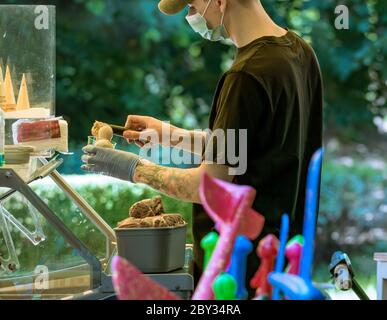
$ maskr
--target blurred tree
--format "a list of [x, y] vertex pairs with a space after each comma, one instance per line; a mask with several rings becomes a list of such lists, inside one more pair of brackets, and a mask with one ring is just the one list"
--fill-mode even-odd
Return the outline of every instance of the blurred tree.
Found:
[[[83, 143], [92, 123], [96, 119], [116, 123], [124, 123], [127, 114], [142, 114], [151, 115], [187, 128], [206, 127], [212, 96], [218, 79], [231, 63], [235, 50], [227, 45], [210, 43], [201, 39], [191, 31], [184, 19], [184, 13], [173, 17], [165, 17], [157, 11], [157, 0], [79, 0], [59, 1], [47, 0], [46, 3], [57, 5], [57, 114], [63, 115], [69, 120], [71, 137], [74, 142]], [[383, 0], [367, 0], [327, 1], [313, 0], [273, 1], [263, 0], [264, 5], [278, 23], [296, 31], [312, 44], [319, 58], [324, 77], [326, 106], [326, 124], [329, 128], [329, 133], [345, 141], [351, 140], [364, 141], [369, 135], [378, 136], [376, 128], [386, 127], [387, 71], [385, 64], [387, 48], [387, 2]], [[334, 25], [336, 16], [334, 10], [340, 3], [349, 7], [350, 25], [348, 30], [337, 30]], [[4, 1], [4, 2], [22, 4], [28, 1]]]
[[[233, 47], [220, 43], [211, 43], [194, 34], [184, 19], [184, 13], [173, 17], [165, 17], [157, 11], [157, 0], [45, 0], [46, 4], [57, 5], [57, 115], [64, 115], [70, 124], [70, 141], [75, 145], [72, 149], [78, 152], [76, 145], [83, 145], [94, 120], [123, 124], [127, 114], [141, 114], [153, 116], [187, 128], [206, 127], [214, 89], [220, 76], [231, 65], [235, 52]], [[387, 130], [387, 69], [386, 65], [387, 47], [387, 0], [261, 0], [277, 23], [299, 33], [313, 46], [319, 59], [324, 78], [326, 107], [325, 112], [326, 138], [334, 137], [341, 141], [328, 144], [327, 149], [330, 153], [338, 151], [352, 155], [346, 146], [356, 142], [380, 145]], [[385, 213], [386, 174], [384, 169], [372, 169], [369, 162], [365, 167], [355, 162], [355, 166], [341, 165], [327, 157], [323, 181], [318, 236], [319, 250], [316, 254], [316, 261], [325, 267], [333, 250], [341, 248], [358, 254], [370, 246], [370, 251], [385, 251]], [[150, 197], [149, 190], [141, 194], [133, 193], [133, 188], [118, 190], [113, 187], [102, 190], [90, 185], [90, 190], [83, 191], [88, 201], [113, 225], [127, 213], [126, 206], [142, 197]], [[349, 6], [349, 30], [337, 30], [334, 26], [336, 5]], [[63, 170], [71, 174], [79, 171], [80, 153], [67, 159]], [[183, 212], [190, 217], [190, 206], [182, 203], [169, 201], [170, 212]], [[51, 193], [51, 204], [65, 210], [68, 205], [57, 194]], [[41, 4], [41, 0], [2, 0], [3, 4]], [[368, 273], [373, 264], [371, 253], [367, 252], [369, 263], [364, 271]], [[379, 147], [384, 158], [385, 149]], [[85, 226], [79, 225], [79, 234]], [[26, 255], [25, 262], [32, 258]], [[367, 158], [370, 154], [363, 150]]]
[[166, 19], [158, 13], [155, 1], [75, 1], [72, 10], [67, 4], [63, 11], [63, 16], [58, 18], [58, 55], [58, 113], [68, 115], [72, 124], [72, 138], [82, 139], [95, 119], [123, 124], [128, 114], [141, 114], [150, 115], [189, 128], [205, 127], [210, 107], [209, 104], [217, 79], [221, 73], [222, 54], [225, 47], [217, 43], [214, 50], [207, 50], [209, 44], [199, 41], [196, 37], [181, 20], [181, 16]]
[[[373, 122], [382, 119], [386, 122], [387, 76], [387, 69], [385, 65], [387, 36], [386, 24], [387, 16], [387, 2], [374, 0], [363, 1], [359, 0], [343, 1], [319, 1], [287, 1], [286, 18], [285, 23], [305, 37], [309, 39], [317, 53], [323, 71], [325, 87], [326, 111], [326, 123], [330, 133], [344, 139], [364, 140], [375, 132]], [[345, 4], [349, 9], [350, 20], [349, 30], [337, 30], [334, 23], [336, 16], [333, 9], [340, 4]]]

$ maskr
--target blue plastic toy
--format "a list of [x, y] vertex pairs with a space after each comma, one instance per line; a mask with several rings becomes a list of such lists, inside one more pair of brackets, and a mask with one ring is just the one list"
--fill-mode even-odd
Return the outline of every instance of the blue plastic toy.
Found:
[[313, 156], [309, 168], [307, 180], [307, 184], [305, 210], [303, 233], [305, 242], [301, 258], [300, 275], [292, 275], [280, 272], [274, 272], [269, 275], [269, 280], [273, 287], [278, 288], [287, 298], [294, 300], [321, 300], [325, 299], [324, 295], [313, 284], [312, 279], [313, 249], [315, 234], [317, 209], [318, 203], [318, 196], [320, 181], [320, 177], [323, 154], [323, 150], [319, 149]]
[[[286, 247], [289, 231], [289, 216], [286, 214], [284, 214], [281, 219], [280, 239], [278, 240], [280, 241], [279, 250], [277, 256], [275, 268], [275, 273], [279, 273], [283, 272], [285, 265], [285, 253]], [[278, 287], [274, 287], [273, 290], [272, 300], [280, 300], [280, 291]]]
[[236, 298], [241, 300], [248, 299], [248, 293], [245, 286], [246, 276], [247, 258], [249, 254], [253, 251], [253, 246], [251, 242], [247, 237], [243, 236], [238, 236], [235, 243], [232, 254], [230, 267], [227, 271], [227, 273], [233, 276], [237, 283], [237, 289]]

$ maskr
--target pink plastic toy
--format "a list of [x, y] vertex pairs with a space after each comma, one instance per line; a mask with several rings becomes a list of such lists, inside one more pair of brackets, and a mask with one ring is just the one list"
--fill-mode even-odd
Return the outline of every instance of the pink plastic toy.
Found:
[[268, 280], [268, 276], [274, 269], [275, 261], [278, 251], [279, 241], [273, 234], [269, 234], [260, 241], [257, 250], [257, 254], [261, 259], [261, 264], [259, 268], [254, 276], [250, 281], [250, 286], [256, 290], [256, 299], [271, 299], [272, 289], [270, 284]]
[[123, 258], [115, 256], [112, 261], [112, 268], [113, 274], [112, 278], [115, 291], [119, 300], [181, 300], [181, 298], [167, 290], [167, 289], [143, 274], [129, 262]]
[[300, 263], [304, 241], [303, 237], [302, 235], [298, 235], [291, 239], [288, 243], [286, 247], [285, 255], [288, 260], [289, 261], [288, 266], [286, 271], [288, 274], [299, 275], [300, 267]]
[[226, 267], [229, 263], [235, 240], [238, 235], [244, 235], [252, 241], [261, 233], [265, 218], [251, 208], [256, 192], [254, 189], [248, 186], [242, 186], [229, 183], [216, 179], [204, 174], [202, 178], [199, 190], [201, 201], [208, 214], [215, 223], [220, 235], [215, 249], [205, 271], [200, 280], [192, 298], [194, 300], [212, 300], [214, 296], [212, 289], [212, 285], [216, 278], [220, 273], [225, 271]]

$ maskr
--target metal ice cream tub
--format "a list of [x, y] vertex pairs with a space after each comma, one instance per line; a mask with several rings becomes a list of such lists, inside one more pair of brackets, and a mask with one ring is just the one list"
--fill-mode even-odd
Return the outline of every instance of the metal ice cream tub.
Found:
[[181, 226], [173, 227], [147, 228], [114, 228], [117, 239], [118, 255], [128, 260], [140, 270], [144, 273], [162, 273], [174, 271], [183, 267], [185, 260], [185, 254], [186, 234], [187, 224]]

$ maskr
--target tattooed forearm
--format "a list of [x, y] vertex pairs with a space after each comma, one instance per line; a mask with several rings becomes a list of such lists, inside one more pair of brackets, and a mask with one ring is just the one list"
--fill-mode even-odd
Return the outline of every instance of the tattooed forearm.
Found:
[[134, 176], [134, 181], [138, 183], [144, 183], [156, 190], [161, 192], [167, 195], [187, 202], [200, 203], [199, 192], [198, 193], [200, 179], [200, 175], [198, 169], [179, 169], [160, 166], [147, 161], [142, 160], [136, 168]]

